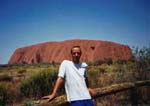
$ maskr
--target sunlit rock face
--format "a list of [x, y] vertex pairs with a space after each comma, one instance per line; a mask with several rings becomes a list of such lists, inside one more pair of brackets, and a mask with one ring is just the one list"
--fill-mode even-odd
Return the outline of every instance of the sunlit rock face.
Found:
[[94, 40], [84, 40], [76, 39], [74, 40], [70, 40], [55, 42], [47, 42], [33, 45], [20, 48], [16, 49], [12, 56], [11, 57], [8, 63], [11, 64], [26, 63], [30, 64], [33, 63], [52, 62], [57, 62], [59, 63], [67, 59], [67, 60], [71, 60], [71, 57], [70, 50], [72, 46], [76, 46], [77, 45], [81, 47], [82, 51], [82, 53], [81, 60], [87, 62], [91, 62], [95, 61], [108, 59], [117, 60], [128, 60], [132, 58], [133, 57], [132, 54], [131, 50], [129, 47], [129, 46], [112, 42], [108, 41]]

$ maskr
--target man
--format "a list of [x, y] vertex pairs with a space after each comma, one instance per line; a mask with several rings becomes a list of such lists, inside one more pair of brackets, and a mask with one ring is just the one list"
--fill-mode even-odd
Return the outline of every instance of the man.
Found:
[[94, 93], [92, 89], [91, 88], [87, 88], [89, 87], [88, 83], [87, 74], [87, 64], [83, 62], [80, 62], [80, 58], [82, 53], [81, 50], [80, 46], [73, 46], [71, 50], [72, 60], [73, 61], [65, 60], [64, 60], [61, 64], [59, 69], [58, 78], [55, 85], [52, 93], [50, 94], [52, 95], [44, 96], [43, 98], [48, 100], [49, 101], [53, 100], [56, 96], [56, 94], [58, 90], [64, 82], [65, 84], [65, 89], [67, 96], [67, 100], [70, 104], [70, 106], [94, 106], [93, 102], [91, 98], [91, 95], [92, 97]]

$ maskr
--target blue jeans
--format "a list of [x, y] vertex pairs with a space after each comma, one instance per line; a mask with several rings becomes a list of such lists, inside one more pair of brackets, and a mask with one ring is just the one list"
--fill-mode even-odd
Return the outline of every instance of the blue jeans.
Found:
[[90, 99], [86, 100], [82, 100], [74, 101], [70, 102], [70, 106], [94, 106], [94, 104], [92, 100]]

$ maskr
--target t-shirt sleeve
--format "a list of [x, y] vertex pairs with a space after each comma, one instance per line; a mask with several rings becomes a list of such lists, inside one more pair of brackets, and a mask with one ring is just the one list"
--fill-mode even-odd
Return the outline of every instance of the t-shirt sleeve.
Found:
[[85, 63], [83, 63], [82, 66], [83, 67], [85, 68], [84, 77], [88, 77], [88, 71], [87, 73], [88, 69], [88, 65]]
[[65, 61], [63, 61], [60, 66], [59, 68], [58, 75], [60, 77], [64, 78], [65, 76], [65, 70], [66, 72], [65, 65]]

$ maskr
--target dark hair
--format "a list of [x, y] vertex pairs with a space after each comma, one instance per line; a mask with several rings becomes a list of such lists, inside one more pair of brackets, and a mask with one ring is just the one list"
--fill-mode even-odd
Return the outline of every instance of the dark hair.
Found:
[[81, 53], [82, 53], [81, 50], [80, 46], [73, 46], [71, 49], [71, 55], [72, 53], [72, 49], [75, 48], [79, 48]]

